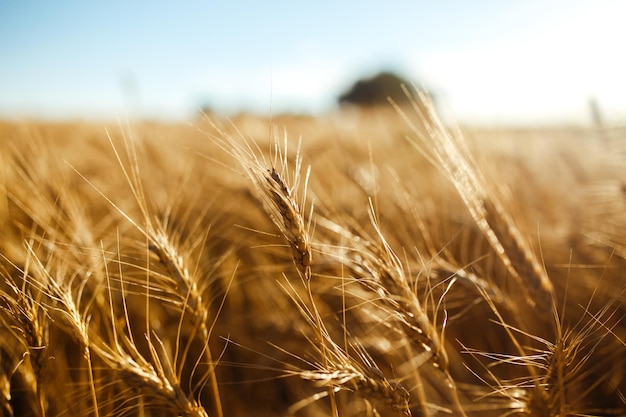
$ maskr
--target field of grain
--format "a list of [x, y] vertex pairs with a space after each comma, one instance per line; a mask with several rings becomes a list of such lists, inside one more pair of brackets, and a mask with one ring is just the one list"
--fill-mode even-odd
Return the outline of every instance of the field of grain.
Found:
[[9, 416], [432, 416], [626, 416], [626, 130], [617, 128], [467, 129], [441, 124], [427, 104], [404, 109], [345, 112], [314, 118], [301, 116], [202, 118], [190, 125], [2, 122], [0, 135], [0, 415]]

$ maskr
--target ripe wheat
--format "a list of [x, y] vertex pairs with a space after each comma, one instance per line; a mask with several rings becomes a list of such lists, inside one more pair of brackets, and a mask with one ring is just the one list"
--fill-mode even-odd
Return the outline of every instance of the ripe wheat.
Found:
[[277, 117], [274, 122], [286, 125], [283, 135], [274, 135], [275, 125], [251, 116], [197, 121], [197, 128], [151, 124], [137, 125], [135, 132], [107, 133], [99, 127], [75, 124], [0, 124], [0, 415], [241, 416], [514, 416], [626, 415], [625, 241], [624, 148], [621, 129], [608, 130], [600, 137], [585, 129], [505, 130], [457, 129], [442, 123], [427, 95], [403, 108], [368, 110], [326, 118]]

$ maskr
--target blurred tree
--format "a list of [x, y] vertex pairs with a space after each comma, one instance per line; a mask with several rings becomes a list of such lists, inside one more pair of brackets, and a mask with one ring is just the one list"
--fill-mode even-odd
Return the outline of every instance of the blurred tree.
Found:
[[388, 105], [388, 98], [392, 98], [397, 104], [405, 104], [409, 99], [401, 86], [404, 85], [408, 87], [409, 91], [413, 90], [409, 82], [392, 72], [384, 71], [370, 78], [358, 80], [349, 90], [341, 95], [338, 99], [339, 105], [353, 105], [366, 107], [373, 106]]

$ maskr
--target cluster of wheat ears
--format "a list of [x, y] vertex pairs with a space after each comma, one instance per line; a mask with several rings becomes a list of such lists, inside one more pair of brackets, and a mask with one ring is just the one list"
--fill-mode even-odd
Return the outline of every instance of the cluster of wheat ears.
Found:
[[6, 416], [329, 416], [549, 416], [626, 415], [626, 146], [619, 130], [551, 129], [462, 131], [441, 121], [425, 95], [408, 107], [316, 118], [290, 117], [269, 122], [253, 118], [203, 120], [185, 128], [154, 124], [108, 129], [93, 125], [2, 124], [0, 130], [0, 414]]

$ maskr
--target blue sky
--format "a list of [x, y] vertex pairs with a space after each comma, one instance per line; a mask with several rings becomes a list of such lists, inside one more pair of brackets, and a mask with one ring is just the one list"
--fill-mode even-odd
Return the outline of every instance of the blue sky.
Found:
[[392, 69], [433, 91], [448, 110], [461, 121], [482, 123], [589, 122], [588, 99], [594, 96], [607, 120], [626, 121], [626, 57], [624, 44], [626, 40], [626, 1], [538, 1], [346, 1], [342, 2], [254, 1], [37, 1], [0, 0], [0, 117], [89, 118], [143, 117], [174, 119], [190, 118], [203, 103], [223, 112], [250, 110], [265, 115], [284, 111], [321, 113], [333, 108], [337, 96], [359, 77], [373, 74], [382, 69]]

